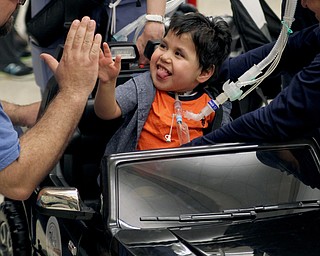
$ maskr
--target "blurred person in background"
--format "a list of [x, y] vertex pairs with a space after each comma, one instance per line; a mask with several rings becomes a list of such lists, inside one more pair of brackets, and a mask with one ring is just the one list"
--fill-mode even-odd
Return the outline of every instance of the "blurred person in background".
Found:
[[[151, 15], [149, 20], [147, 21], [144, 29], [140, 37], [137, 41], [137, 46], [140, 52], [141, 59], [141, 63], [146, 63], [146, 60], [143, 55], [144, 48], [148, 40], [163, 38], [164, 30], [164, 25], [163, 20], [166, 4], [166, 0], [143, 0], [139, 1], [135, 0], [105, 0], [104, 5], [108, 10], [109, 20], [107, 36], [104, 40], [110, 40], [111, 33], [114, 33], [139, 17], [140, 15], [147, 14]], [[44, 94], [48, 81], [53, 76], [52, 72], [39, 56], [44, 52], [48, 53], [54, 56], [57, 54], [58, 46], [64, 43], [64, 36], [54, 41], [49, 46], [43, 47], [37, 44], [31, 40], [31, 44], [32, 60], [36, 84], [40, 87], [42, 95]], [[31, 18], [41, 11], [51, 0], [31, 0], [30, 4], [31, 10]], [[112, 17], [114, 17], [115, 30], [110, 32]], [[127, 40], [132, 40], [132, 36], [131, 34]], [[112, 13], [114, 16], [111, 17]]]
[[[21, 57], [25, 57], [29, 56], [28, 48], [28, 42], [19, 36], [13, 25], [11, 30], [4, 36], [0, 38], [0, 70], [5, 73], [9, 75], [16, 76], [22, 76], [27, 75], [33, 73], [33, 68], [25, 64], [21, 59]], [[15, 13], [15, 17], [19, 9]]]

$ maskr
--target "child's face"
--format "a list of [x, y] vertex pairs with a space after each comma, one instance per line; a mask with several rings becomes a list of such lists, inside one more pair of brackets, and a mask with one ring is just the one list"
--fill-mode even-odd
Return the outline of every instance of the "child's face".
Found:
[[165, 91], [185, 92], [193, 90], [200, 82], [204, 82], [201, 78], [203, 72], [199, 65], [199, 61], [196, 52], [195, 46], [190, 35], [188, 34], [184, 34], [177, 36], [173, 33], [170, 30], [153, 54], [150, 61], [150, 70], [154, 85], [157, 89]]

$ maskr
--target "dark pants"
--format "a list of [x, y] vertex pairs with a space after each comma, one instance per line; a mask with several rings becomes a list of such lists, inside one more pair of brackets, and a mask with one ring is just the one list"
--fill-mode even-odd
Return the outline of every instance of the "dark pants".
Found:
[[6, 36], [2, 37], [0, 37], [0, 69], [2, 69], [11, 63], [20, 64], [21, 64], [20, 56], [20, 50], [15, 40], [15, 35], [16, 31], [12, 29]]

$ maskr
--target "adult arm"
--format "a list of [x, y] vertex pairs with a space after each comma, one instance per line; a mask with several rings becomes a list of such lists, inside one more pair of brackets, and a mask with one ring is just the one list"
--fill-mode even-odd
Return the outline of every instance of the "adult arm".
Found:
[[12, 123], [17, 126], [27, 127], [29, 128], [33, 126], [36, 122], [37, 117], [39, 112], [40, 102], [36, 102], [26, 105], [20, 105], [12, 103], [10, 103], [6, 101], [1, 101], [4, 110], [9, 117]]
[[[311, 28], [307, 34], [304, 32], [296, 35], [289, 40], [282, 62], [278, 68], [287, 64], [292, 68], [300, 68], [300, 70], [293, 78], [288, 87], [284, 90], [267, 106], [241, 116], [232, 122], [215, 131], [203, 137], [196, 139], [189, 144], [193, 145], [200, 145], [224, 142], [257, 141], [274, 141], [285, 140], [303, 136], [311, 133], [320, 126], [320, 119], [316, 118], [320, 111], [319, 99], [320, 97], [320, 71], [320, 54], [314, 54], [319, 48], [318, 33], [318, 28], [313, 33]], [[295, 51], [297, 55], [304, 55], [305, 57], [303, 64], [296, 61], [292, 63]], [[234, 66], [229, 69], [225, 68], [224, 72], [228, 75], [237, 73], [236, 67]], [[236, 62], [242, 70], [242, 64], [249, 60], [242, 57]], [[232, 65], [232, 61], [228, 60], [228, 65]], [[302, 67], [308, 60], [310, 63]], [[313, 56], [312, 62], [309, 60]], [[257, 52], [258, 50], [252, 51]]]
[[[158, 39], [158, 40], [162, 38], [165, 30], [164, 23], [153, 21], [146, 21], [144, 29], [142, 33], [138, 38], [136, 44], [138, 48], [140, 55], [139, 63], [141, 64], [145, 64], [149, 61], [144, 57], [144, 50], [148, 40], [154, 40]], [[147, 0], [147, 14], [158, 15], [164, 17], [165, 13], [166, 5], [166, 0]]]
[[[296, 33], [289, 37], [287, 44], [281, 58], [280, 62], [274, 72], [269, 76], [278, 76], [283, 70], [290, 71], [294, 73], [300, 70], [311, 63], [318, 51], [319, 47], [319, 42], [318, 37], [320, 28], [319, 25], [315, 25]], [[273, 42], [248, 51], [236, 57], [225, 60], [221, 66], [217, 78], [219, 81], [223, 82], [229, 79], [232, 81], [236, 82], [239, 77], [255, 64], [260, 62], [269, 54], [275, 43]]]
[[320, 114], [319, 97], [320, 99], [320, 77], [319, 73], [320, 67], [320, 53], [311, 64], [295, 75], [288, 87], [284, 90], [267, 106], [241, 116], [232, 122], [209, 134], [192, 142], [192, 145], [199, 145], [223, 142], [258, 141], [262, 141], [271, 140], [276, 141], [296, 138], [310, 133], [320, 126], [320, 119], [316, 117]]
[[289, 88], [280, 93], [267, 107], [261, 108], [241, 116], [230, 123], [201, 138], [195, 139], [190, 145], [202, 145], [226, 142], [239, 142], [278, 141], [297, 138], [311, 133], [318, 127], [320, 127], [320, 121], [316, 117], [320, 110], [320, 109], [317, 103], [320, 96], [320, 91], [316, 88], [301, 88]]
[[46, 111], [39, 121], [20, 138], [20, 156], [14, 161], [0, 172], [0, 193], [7, 197], [20, 200], [27, 199], [36, 187], [52, 169], [61, 156], [71, 137], [81, 116], [89, 95], [94, 87], [98, 73], [98, 59], [101, 42], [101, 35], [94, 36], [95, 22], [87, 17], [83, 17], [81, 23], [77, 20], [73, 22], [69, 31], [60, 63], [57, 62], [52, 56], [45, 54], [42, 57], [53, 71], [55, 75], [60, 88], [59, 92], [48, 107]]

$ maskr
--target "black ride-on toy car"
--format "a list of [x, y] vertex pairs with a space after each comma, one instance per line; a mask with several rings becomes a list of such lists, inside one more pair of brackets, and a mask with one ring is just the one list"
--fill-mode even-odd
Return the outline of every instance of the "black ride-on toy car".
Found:
[[[24, 202], [5, 200], [0, 207], [1, 246], [2, 255], [262, 255], [319, 255], [320, 251], [318, 240], [320, 233], [320, 178], [319, 145], [313, 140], [299, 140], [278, 144], [226, 144], [198, 147], [155, 150], [118, 154], [103, 158], [101, 174], [102, 194], [92, 180], [92, 173], [86, 173], [87, 165], [93, 167], [92, 161], [83, 157], [94, 149], [74, 147], [67, 152], [45, 182], [39, 188], [30, 199]], [[77, 159], [81, 153], [81, 165], [77, 164], [76, 170], [72, 169], [72, 158]], [[67, 178], [72, 174], [74, 181]]]
[[[102, 157], [106, 143], [122, 120], [102, 121], [93, 114], [93, 96], [88, 102], [74, 136], [59, 162], [49, 175], [27, 201], [15, 201], [5, 198], [0, 207], [0, 255], [64, 255], [88, 255], [92, 256], [105, 255], [243, 255], [267, 256], [272, 255], [320, 255], [319, 239], [320, 233], [320, 148], [316, 140], [312, 138], [280, 143], [247, 144], [243, 143], [223, 144], [208, 146], [152, 150], [118, 154]], [[49, 87], [47, 101], [43, 101], [43, 109], [54, 94], [57, 86], [53, 78]], [[125, 75], [127, 77], [143, 70], [134, 70]], [[99, 186], [96, 179], [100, 173], [101, 177]]]

